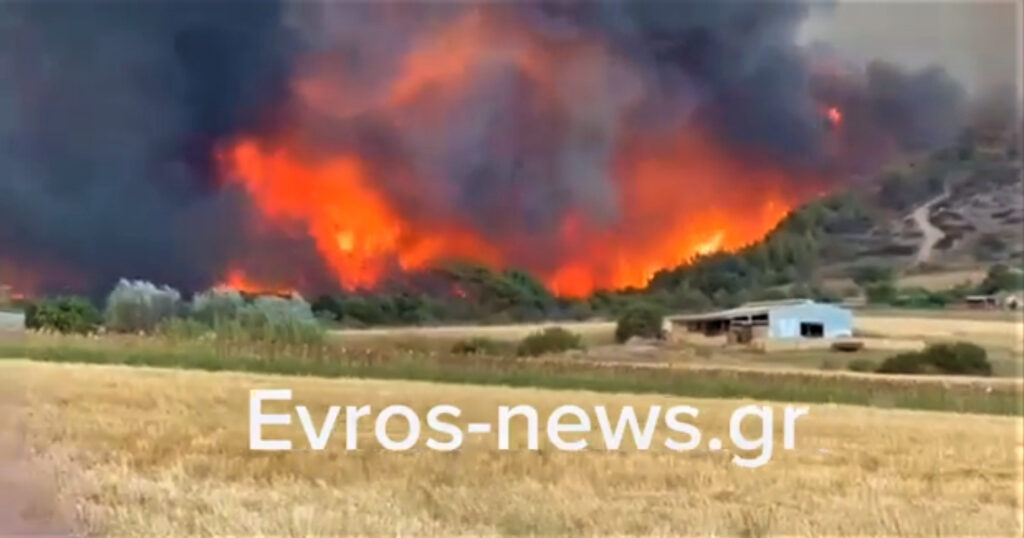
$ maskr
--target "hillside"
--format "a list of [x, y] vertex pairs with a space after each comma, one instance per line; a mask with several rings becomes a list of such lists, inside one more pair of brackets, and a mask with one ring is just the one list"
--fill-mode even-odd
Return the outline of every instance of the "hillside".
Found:
[[875, 191], [868, 193], [845, 193], [838, 196], [856, 196], [873, 223], [866, 231], [832, 233], [826, 229], [823, 241], [841, 245], [845, 248], [826, 248], [821, 251], [821, 269], [830, 275], [850, 263], [876, 263], [899, 270], [914, 272], [975, 268], [998, 262], [1020, 263], [1024, 247], [1024, 234], [1020, 225], [1024, 219], [1024, 185], [1019, 164], [986, 160], [954, 164], [931, 161], [920, 166], [917, 172], [885, 177]]
[[[762, 241], [733, 254], [719, 253], [696, 260], [693, 264], [658, 273], [647, 289], [675, 308], [697, 308], [706, 303], [730, 305], [753, 299], [774, 299], [784, 295], [841, 296], [861, 295], [853, 280], [863, 283], [884, 274], [898, 279], [934, 276], [944, 289], [962, 283], [965, 275], [977, 285], [992, 264], [1020, 265], [1024, 251], [1024, 186], [1020, 162], [1013, 152], [969, 151], [961, 150], [944, 151], [898, 163], [841, 191], [811, 202], [790, 214]], [[942, 275], [957, 275], [954, 283]]]

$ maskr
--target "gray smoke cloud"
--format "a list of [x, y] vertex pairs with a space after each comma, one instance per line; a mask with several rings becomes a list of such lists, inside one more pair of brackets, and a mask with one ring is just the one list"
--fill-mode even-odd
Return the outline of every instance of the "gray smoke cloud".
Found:
[[[0, 259], [68, 269], [91, 289], [103, 290], [122, 277], [143, 278], [194, 290], [217, 280], [231, 263], [241, 262], [311, 288], [332, 283], [302, 228], [272, 231], [253, 226], [256, 211], [241, 190], [223, 185], [212, 157], [218, 147], [240, 136], [295, 130], [315, 153], [355, 152], [374, 165], [377, 185], [414, 224], [444, 215], [477, 229], [494, 242], [511, 245], [506, 256], [543, 271], [558, 266], [560, 245], [547, 240], [566, 214], [581, 212], [612, 227], [622, 211], [616, 204], [615, 158], [624, 144], [656, 144], [690, 128], [707, 133], [739, 160], [768, 160], [784, 168], [803, 171], [837, 166], [827, 149], [830, 129], [821, 116], [821, 99], [834, 99], [851, 108], [848, 118], [864, 112], [864, 137], [886, 132], [899, 148], [920, 149], [940, 144], [956, 130], [959, 93], [950, 77], [935, 69], [913, 74], [880, 63], [854, 85], [821, 77], [810, 68], [812, 51], [799, 43], [798, 32], [809, 11], [805, 2], [669, 2], [554, 0], [516, 3], [338, 2], [20, 2], [0, 4]], [[486, 20], [484, 38], [450, 51], [475, 58], [471, 77], [452, 95], [417, 94], [401, 106], [380, 104], [410, 56], [474, 11]], [[318, 104], [297, 81], [314, 80], [344, 91]], [[539, 84], [529, 62], [555, 65], [551, 80]], [[580, 41], [594, 48], [594, 53], [568, 54]], [[758, 188], [736, 177], [736, 189]]]

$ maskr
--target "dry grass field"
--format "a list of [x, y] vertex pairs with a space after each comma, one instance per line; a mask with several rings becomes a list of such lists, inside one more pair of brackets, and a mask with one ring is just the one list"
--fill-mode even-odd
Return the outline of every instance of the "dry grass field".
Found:
[[1024, 353], [1024, 324], [1020, 320], [1006, 319], [963, 319], [953, 318], [871, 315], [856, 317], [856, 329], [868, 333], [882, 335], [891, 338], [920, 338], [928, 340], [943, 339], [971, 341], [983, 346], [1009, 349], [1019, 353]]
[[385, 339], [389, 341], [406, 339], [411, 340], [427, 338], [449, 340], [476, 337], [482, 337], [505, 341], [517, 341], [534, 332], [542, 330], [547, 327], [558, 326], [579, 334], [590, 344], [612, 343], [616, 323], [612, 321], [571, 321], [529, 324], [488, 325], [455, 325], [431, 327], [372, 328], [366, 329], [344, 329], [331, 331], [333, 336], [353, 342], [361, 342]]
[[900, 288], [918, 287], [930, 290], [945, 290], [966, 282], [975, 285], [983, 281], [987, 273], [987, 269], [964, 269], [958, 270], [922, 273], [904, 276], [898, 279], [897, 284]]
[[[901, 351], [921, 349], [929, 342], [960, 340], [972, 342], [987, 348], [1001, 375], [1018, 376], [1024, 369], [1024, 321], [1021, 315], [1003, 311], [916, 311], [885, 309], [874, 309], [855, 312], [855, 331], [860, 334], [879, 358]], [[354, 345], [365, 345], [374, 343], [420, 345], [433, 341], [442, 347], [462, 338], [484, 337], [502, 341], [512, 342], [554, 323], [491, 326], [464, 326], [358, 329], [336, 330], [331, 333], [337, 340]], [[723, 350], [713, 351], [716, 364], [737, 363], [746, 366], [772, 367], [774, 363], [819, 369], [825, 355], [837, 355], [821, 349], [802, 353], [775, 352], [762, 354], [747, 354]], [[589, 347], [604, 346], [613, 343], [614, 322], [587, 321], [556, 324], [581, 335]], [[670, 357], [648, 357], [649, 362], [678, 362], [678, 354], [669, 353]], [[619, 360], [630, 360], [619, 347], [609, 350]], [[791, 354], [799, 360], [786, 360]], [[844, 354], [843, 360], [856, 356]], [[596, 357], [602, 353], [590, 353]]]
[[[338, 380], [4, 361], [0, 363], [0, 380], [22, 392], [30, 444], [38, 463], [55, 469], [61, 496], [76, 511], [82, 531], [119, 536], [196, 536], [483, 535], [616, 535], [631, 534], [746, 536], [777, 535], [962, 535], [1019, 536], [1022, 531], [1022, 434], [1020, 418], [816, 405], [798, 422], [795, 451], [782, 452], [780, 428], [776, 427], [776, 457], [764, 467], [748, 470], [731, 464], [728, 452], [671, 453], [656, 442], [652, 450], [557, 452], [542, 442], [541, 451], [497, 451], [494, 434], [471, 435], [461, 450], [443, 454], [419, 448], [406, 453], [388, 453], [367, 444], [357, 452], [344, 451], [341, 422], [324, 452], [252, 453], [247, 448], [248, 393], [252, 388], [292, 388], [296, 404], [308, 405], [314, 419], [320, 422], [328, 405], [408, 405], [424, 416], [428, 407], [443, 403], [460, 406], [465, 420], [495, 423], [497, 405], [526, 403], [536, 406], [544, 418], [558, 404], [605, 405], [614, 413], [621, 405], [688, 404], [698, 407], [705, 440], [715, 435], [728, 442], [728, 416], [741, 400], [715, 400], [388, 381]], [[360, 443], [370, 443], [372, 422], [360, 422]], [[283, 430], [288, 436], [298, 441], [302, 434], [299, 425]], [[524, 439], [513, 430], [513, 447]]]
[[[976, 336], [999, 338], [1000, 344], [1013, 345], [1024, 339], [1024, 317], [1003, 311], [914, 311], [887, 309], [874, 309], [855, 312], [855, 329], [882, 336], [897, 337], [945, 336], [970, 338]], [[459, 326], [347, 329], [331, 331], [334, 336], [353, 341], [381, 339], [424, 338], [455, 339], [473, 337], [485, 337], [500, 340], [517, 340], [531, 333], [550, 326], [560, 326], [579, 334], [591, 342], [602, 343], [611, 342], [616, 323], [609, 321], [580, 321], [537, 324], [521, 324], [486, 326], [470, 325]]]

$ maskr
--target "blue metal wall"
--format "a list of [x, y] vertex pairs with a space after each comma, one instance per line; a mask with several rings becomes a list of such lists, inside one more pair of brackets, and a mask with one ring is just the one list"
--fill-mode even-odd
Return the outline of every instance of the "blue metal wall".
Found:
[[771, 338], [780, 339], [800, 338], [800, 322], [819, 323], [823, 325], [825, 338], [847, 337], [852, 336], [853, 326], [853, 315], [849, 310], [832, 305], [824, 304], [799, 304], [774, 308], [769, 311], [769, 333]]

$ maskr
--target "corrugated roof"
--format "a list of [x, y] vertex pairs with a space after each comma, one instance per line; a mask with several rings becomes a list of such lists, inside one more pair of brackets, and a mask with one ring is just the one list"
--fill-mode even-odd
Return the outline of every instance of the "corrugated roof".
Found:
[[706, 313], [686, 315], [669, 316], [669, 321], [694, 321], [716, 319], [728, 319], [732, 318], [754, 316], [766, 314], [773, 309], [781, 307], [809, 304], [817, 304], [813, 300], [805, 299], [789, 299], [787, 300], [754, 302], [746, 303], [738, 307], [730, 309]]

